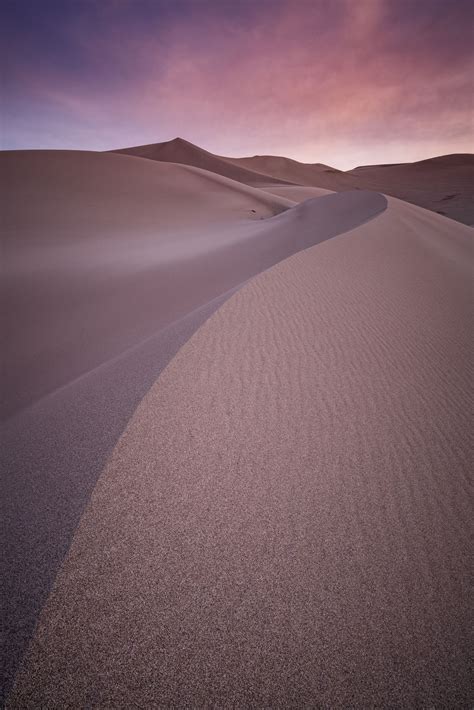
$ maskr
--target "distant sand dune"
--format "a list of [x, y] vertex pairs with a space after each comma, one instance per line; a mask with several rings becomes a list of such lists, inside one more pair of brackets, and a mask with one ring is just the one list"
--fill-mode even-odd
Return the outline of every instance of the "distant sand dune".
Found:
[[393, 165], [359, 167], [351, 171], [344, 172], [319, 164], [305, 164], [285, 158], [270, 156], [256, 156], [251, 158], [231, 159], [233, 163], [306, 186], [315, 186], [336, 191], [354, 189], [364, 189], [375, 190], [410, 202], [470, 225], [474, 225], [474, 154], [460, 154], [443, 156], [418, 162]]
[[442, 156], [409, 164], [360, 167], [346, 174], [355, 177], [364, 189], [373, 189], [376, 184], [377, 190], [408, 201], [470, 225], [474, 225], [474, 154], [457, 154]]
[[[466, 326], [472, 306], [472, 232], [468, 227], [390, 198], [388, 210], [350, 232], [295, 255], [252, 280], [220, 308], [181, 349], [140, 404], [102, 474], [44, 610], [8, 707], [295, 707], [466, 707], [472, 704], [469, 668], [469, 535], [473, 529], [468, 490], [472, 453], [472, 334]], [[313, 209], [311, 201], [274, 219], [297, 227]]]
[[[3, 289], [8, 306], [4, 316], [6, 381], [3, 408], [8, 416], [116, 355], [297, 250], [356, 226], [385, 207], [385, 199], [373, 193], [355, 193], [350, 197], [329, 196], [312, 208], [298, 207], [294, 216], [270, 223], [265, 219], [295, 204], [286, 199], [195, 168], [114, 155], [62, 151], [22, 152], [1, 155], [6, 185], [6, 270]], [[300, 226], [294, 234], [290, 229], [294, 217]]]
[[290, 207], [292, 202], [196, 168], [146, 161], [119, 155], [68, 151], [25, 151], [0, 154], [3, 199], [5, 265], [3, 285], [6, 307], [4, 317], [6, 383], [2, 408], [8, 415], [91, 368], [227, 289], [227, 282], [219, 284], [219, 274], [199, 299], [189, 297], [188, 289], [176, 289], [171, 300], [176, 270], [168, 262], [188, 261], [181, 274], [181, 285], [193, 270], [193, 251], [203, 253], [224, 244], [227, 231], [234, 225], [269, 217]]
[[269, 184], [287, 184], [288, 180], [261, 173], [258, 169], [248, 169], [224, 158], [215, 155], [181, 138], [177, 138], [167, 142], [121, 149], [113, 152], [147, 158], [153, 160], [185, 164], [195, 166], [252, 186], [261, 186]]
[[254, 156], [242, 158], [225, 158], [235, 164], [249, 169], [258, 170], [274, 177], [285, 179], [298, 185], [319, 187], [331, 190], [338, 190], [351, 189], [354, 181], [342, 171], [327, 165], [318, 163], [308, 164], [280, 156]]
[[365, 189], [384, 193], [410, 202], [469, 225], [474, 225], [474, 154], [459, 154], [442, 156], [418, 162], [387, 165], [364, 166], [345, 172], [321, 163], [304, 163], [281, 156], [257, 155], [252, 157], [234, 158], [214, 155], [182, 139], [178, 138], [172, 141], [116, 151], [151, 159], [184, 163], [211, 170], [247, 184], [261, 187], [272, 182], [279, 181], [301, 186], [322, 188], [332, 191], [345, 191], [355, 189]]

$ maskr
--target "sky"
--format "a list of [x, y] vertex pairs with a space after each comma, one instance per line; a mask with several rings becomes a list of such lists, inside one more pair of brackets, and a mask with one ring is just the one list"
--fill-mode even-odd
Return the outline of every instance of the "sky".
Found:
[[262, 154], [284, 155], [305, 162], [322, 162], [344, 170], [363, 164], [413, 161], [447, 153], [474, 152], [474, 1], [462, 0], [3, 0], [0, 21], [2, 72], [1, 147], [5, 149], [40, 148], [102, 150], [166, 141], [179, 136], [215, 153], [230, 156]]

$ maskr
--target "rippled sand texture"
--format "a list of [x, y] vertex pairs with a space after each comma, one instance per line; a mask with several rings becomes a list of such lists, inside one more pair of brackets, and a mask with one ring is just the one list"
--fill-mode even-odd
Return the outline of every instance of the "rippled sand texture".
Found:
[[468, 327], [472, 292], [472, 232], [468, 227], [390, 198], [388, 209], [359, 227], [293, 256], [253, 279], [229, 300], [183, 346], [142, 400], [102, 473], [44, 610], [11, 698], [9, 707], [368, 707], [465, 706], [470, 704], [467, 565], [472, 528], [468, 477], [472, 458], [470, 418], [472, 411], [472, 335]]
[[292, 195], [272, 194], [198, 168], [119, 155], [71, 151], [24, 151], [0, 153], [5, 238], [2, 323], [3, 345], [2, 407], [7, 420], [2, 429], [1, 466], [4, 477], [3, 517], [7, 533], [1, 561], [4, 585], [5, 685], [9, 689], [19, 663], [97, 479], [134, 410], [162, 370], [200, 325], [248, 279], [292, 254], [362, 224], [387, 208], [382, 194], [363, 191], [326, 195], [297, 205], [298, 200], [319, 196], [319, 189], [276, 186]]

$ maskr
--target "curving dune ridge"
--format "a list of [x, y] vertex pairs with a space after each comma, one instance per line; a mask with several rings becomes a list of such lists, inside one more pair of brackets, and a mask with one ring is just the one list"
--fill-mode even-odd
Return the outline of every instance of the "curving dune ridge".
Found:
[[268, 182], [257, 187], [187, 165], [123, 155], [49, 151], [2, 154], [7, 234], [6, 304], [8, 420], [3, 424], [3, 466], [7, 475], [4, 507], [8, 533], [4, 554], [7, 707], [466, 707], [472, 703], [469, 670], [469, 540], [473, 532], [470, 497], [473, 338], [467, 324], [472, 313], [473, 231], [467, 226], [407, 203], [362, 189], [333, 194], [322, 188]]
[[257, 155], [250, 157], [234, 158], [215, 155], [179, 138], [171, 141], [115, 151], [153, 160], [178, 162], [217, 172], [249, 185], [264, 187], [277, 183], [296, 186], [299, 190], [310, 187], [334, 191], [344, 191], [356, 189], [363, 189], [381, 192], [410, 202], [469, 225], [474, 225], [474, 154], [447, 155], [412, 163], [362, 166], [350, 171], [343, 171], [321, 163], [304, 163], [281, 156]]
[[[198, 169], [106, 154], [40, 151], [2, 155], [4, 174], [9, 176], [7, 267], [4, 287], [6, 332], [8, 336], [4, 406], [9, 419], [3, 429], [3, 468], [7, 474], [5, 515], [10, 533], [3, 559], [7, 593], [5, 624], [9, 654], [8, 674], [13, 673], [103, 465], [139, 401], [167, 363], [208, 316], [246, 280], [289, 255], [356, 226], [386, 209], [386, 198], [372, 192], [328, 196], [296, 206], [290, 201]], [[26, 213], [17, 206], [29, 202]]]
[[260, 187], [271, 184], [291, 184], [288, 180], [272, 176], [264, 171], [250, 167], [242, 166], [227, 159], [209, 152], [179, 137], [167, 142], [120, 149], [113, 152], [150, 159], [156, 161], [177, 163], [195, 166], [249, 185]]
[[466, 624], [469, 600], [465, 577], [472, 523], [468, 499], [470, 382], [472, 338], [462, 325], [470, 307], [470, 229], [391, 199], [388, 210], [361, 227], [290, 258], [256, 278], [229, 300], [179, 352], [141, 403], [100, 478], [41, 619], [11, 700], [11, 707], [22, 707], [32, 701], [49, 706], [175, 706], [204, 705], [293, 707], [312, 706], [462, 706], [469, 702], [468, 630]]
[[[217, 272], [213, 284], [204, 274], [206, 253], [233, 244], [234, 225], [275, 215], [294, 203], [193, 167], [140, 160], [126, 156], [70, 151], [22, 151], [2, 154], [0, 164], [4, 194], [4, 222], [6, 267], [4, 290], [9, 307], [5, 313], [6, 350], [4, 354], [8, 376], [2, 409], [8, 416], [152, 334], [158, 329], [237, 284]], [[192, 274], [201, 258], [201, 280]], [[180, 265], [176, 284], [176, 264]]]

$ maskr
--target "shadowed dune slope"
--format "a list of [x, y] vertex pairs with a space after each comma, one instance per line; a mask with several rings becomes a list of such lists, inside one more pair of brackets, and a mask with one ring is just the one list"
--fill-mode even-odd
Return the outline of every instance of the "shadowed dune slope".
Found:
[[[2, 466], [5, 473], [4, 511], [8, 532], [2, 557], [2, 575], [6, 590], [4, 617], [7, 686], [11, 680], [100, 471], [141, 398], [178, 349], [231, 293], [249, 278], [295, 252], [357, 226], [386, 209], [386, 199], [379, 194], [358, 192], [321, 197], [289, 209], [294, 203], [193, 168], [106, 154], [45, 153], [22, 155], [11, 178], [17, 180], [9, 217], [10, 229], [4, 298], [9, 337], [3, 386], [11, 416], [2, 429]], [[31, 208], [25, 216], [19, 207], [30, 200]], [[58, 203], [57, 215], [52, 209], [52, 190]], [[281, 215], [259, 219], [281, 209]], [[50, 204], [42, 211], [42, 195]], [[182, 183], [184, 199], [179, 198]]]
[[[353, 227], [385, 207], [385, 197], [372, 193], [325, 197], [310, 208], [298, 207], [288, 223], [265, 219], [295, 203], [196, 168], [108, 154], [45, 151], [17, 153], [1, 156], [7, 193], [5, 202], [7, 222], [4, 331], [6, 335], [5, 366], [7, 372], [4, 411], [8, 416], [153, 334], [153, 333], [299, 249]], [[298, 229], [292, 233], [293, 219], [297, 219]]]
[[171, 141], [116, 150], [113, 152], [160, 161], [178, 163], [190, 165], [216, 173], [248, 185], [257, 186], [263, 186], [269, 184], [287, 183], [287, 180], [262, 173], [261, 171], [240, 166], [227, 159], [213, 154], [181, 138], [177, 138]]
[[8, 707], [284, 707], [466, 707], [472, 704], [469, 671], [469, 594], [467, 574], [472, 519], [468, 488], [472, 457], [469, 417], [472, 411], [472, 331], [468, 328], [472, 290], [472, 231], [463, 225], [396, 200], [389, 200], [389, 207], [374, 220], [290, 258], [252, 280], [220, 308], [177, 354], [141, 403], [100, 478], [41, 618]]
[[267, 172], [271, 175], [303, 185], [314, 186], [336, 191], [355, 189], [365, 189], [378, 191], [399, 198], [469, 225], [474, 225], [474, 154], [460, 154], [443, 156], [414, 163], [405, 163], [394, 165], [368, 166], [360, 167], [348, 172], [343, 172], [317, 164], [305, 164], [284, 158], [271, 156], [256, 156], [252, 158], [232, 159], [237, 164], [250, 168]]
[[302, 163], [298, 161], [280, 156], [254, 156], [241, 158], [224, 158], [233, 164], [265, 173], [274, 177], [292, 182], [298, 185], [318, 187], [337, 191], [341, 190], [352, 189], [352, 181], [344, 172], [327, 165], [318, 163], [312, 164]]
[[330, 194], [332, 191], [327, 189], [314, 187], [297, 185], [293, 186], [279, 185], [271, 186], [264, 187], [265, 191], [277, 196], [282, 197], [296, 203], [302, 202], [302, 201]]
[[231, 290], [169, 325], [135, 347], [69, 383], [2, 424], [1, 464], [3, 475], [2, 515], [7, 533], [4, 537], [0, 572], [3, 584], [3, 642], [4, 654], [2, 691], [0, 698], [10, 689], [20, 660], [29, 642], [39, 614], [70, 544], [81, 515], [104, 465], [135, 409], [154, 381], [179, 349], [205, 320], [232, 294]]
[[380, 166], [361, 166], [347, 173], [355, 178], [364, 189], [374, 189], [375, 184], [377, 190], [421, 206], [470, 225], [474, 225], [474, 154], [453, 154], [412, 163]]
[[172, 141], [114, 151], [156, 160], [188, 164], [221, 174], [249, 185], [262, 187], [273, 182], [320, 188], [333, 191], [345, 191], [355, 189], [365, 189], [385, 193], [423, 207], [469, 225], [474, 225], [474, 154], [459, 154], [442, 156], [414, 163], [405, 163], [394, 165], [364, 166], [345, 172], [320, 163], [308, 164], [280, 156], [259, 156], [235, 158], [214, 155], [178, 137]]
[[[0, 154], [4, 240], [4, 362], [7, 374], [4, 396], [4, 410], [8, 415], [102, 362], [228, 289], [225, 276], [218, 273], [199, 295], [193, 288], [193, 258], [234, 241], [232, 228], [245, 222], [251, 225], [290, 207], [293, 202], [193, 167], [146, 161], [126, 156], [72, 151], [19, 151]], [[183, 264], [179, 291], [174, 285], [178, 264]]]

